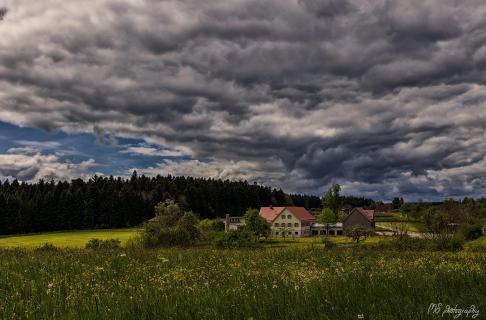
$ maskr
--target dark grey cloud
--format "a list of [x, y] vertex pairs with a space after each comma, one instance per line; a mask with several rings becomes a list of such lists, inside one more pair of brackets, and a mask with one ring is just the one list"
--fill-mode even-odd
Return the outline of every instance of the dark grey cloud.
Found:
[[481, 0], [462, 2], [452, 0], [372, 1], [299, 0], [241, 1], [94, 1], [80, 4], [76, 1], [23, 1], [5, 0], [10, 15], [0, 27], [0, 120], [20, 125], [69, 132], [94, 132], [102, 141], [105, 135], [138, 138], [183, 152], [194, 159], [186, 163], [171, 160], [142, 170], [148, 173], [170, 172], [250, 179], [279, 186], [290, 191], [319, 193], [333, 181], [342, 183], [346, 192], [364, 194], [386, 199], [400, 193], [413, 198], [435, 198], [452, 195], [484, 195], [486, 190], [484, 127], [486, 120], [486, 6]]

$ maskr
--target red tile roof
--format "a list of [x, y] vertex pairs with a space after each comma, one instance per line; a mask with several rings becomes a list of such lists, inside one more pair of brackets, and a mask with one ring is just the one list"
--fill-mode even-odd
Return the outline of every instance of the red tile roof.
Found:
[[315, 221], [315, 217], [311, 214], [303, 207], [261, 207], [260, 210], [260, 216], [264, 218], [269, 222], [272, 222], [283, 210], [287, 208], [295, 217], [301, 221]]
[[375, 210], [367, 210], [363, 208], [359, 207], [358, 208], [354, 208], [369, 220], [372, 221], [374, 218], [374, 214]]

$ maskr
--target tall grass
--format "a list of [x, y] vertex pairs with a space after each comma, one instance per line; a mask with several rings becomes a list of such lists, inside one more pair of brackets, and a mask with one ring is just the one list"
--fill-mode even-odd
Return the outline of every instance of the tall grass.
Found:
[[369, 319], [434, 319], [427, 312], [429, 304], [439, 302], [467, 307], [473, 304], [486, 315], [486, 254], [470, 252], [451, 253], [443, 252], [401, 252], [361, 248], [338, 248], [328, 249], [304, 247], [288, 248], [266, 248], [233, 250], [202, 248], [194, 249], [165, 249], [138, 251], [113, 250], [109, 251], [93, 251], [69, 249], [32, 251], [0, 250], [0, 318], [5, 319], [258, 319], [356, 319], [359, 313]]

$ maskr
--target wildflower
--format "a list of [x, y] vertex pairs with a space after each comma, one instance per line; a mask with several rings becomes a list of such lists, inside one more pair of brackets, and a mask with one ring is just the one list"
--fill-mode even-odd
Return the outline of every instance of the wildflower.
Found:
[[120, 254], [120, 257], [126, 257], [126, 255], [127, 254], [124, 253]]

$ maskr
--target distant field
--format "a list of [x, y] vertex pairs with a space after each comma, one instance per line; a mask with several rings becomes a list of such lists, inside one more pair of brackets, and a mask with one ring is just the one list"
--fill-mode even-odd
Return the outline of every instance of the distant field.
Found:
[[[110, 229], [108, 230], [94, 230], [72, 231], [44, 233], [38, 234], [0, 237], [0, 248], [29, 248], [38, 247], [46, 243], [52, 244], [58, 247], [73, 248], [83, 248], [88, 241], [93, 238], [104, 239], [117, 238], [122, 242], [122, 246], [126, 241], [137, 233], [140, 229]], [[265, 245], [273, 247], [295, 247], [313, 245], [319, 247], [323, 247], [323, 237], [283, 238], [270, 238]], [[341, 247], [352, 246], [356, 245], [351, 238], [343, 236], [330, 236], [329, 239]], [[375, 244], [383, 238], [380, 237], [369, 237], [359, 245], [364, 245]]]
[[56, 232], [36, 234], [28, 235], [0, 237], [0, 248], [22, 248], [37, 247], [46, 243], [50, 243], [58, 247], [81, 248], [92, 238], [104, 239], [117, 238], [124, 244], [128, 239], [136, 234], [140, 229], [108, 229], [106, 230], [88, 230], [76, 231]]
[[376, 222], [376, 226], [378, 227], [389, 228], [393, 228], [403, 223], [404, 224], [406, 229], [411, 232], [426, 232], [425, 227], [423, 223], [417, 222]]
[[[291, 247], [308, 246], [323, 247], [323, 241], [324, 237], [316, 237], [288, 238], [270, 238], [265, 244], [271, 247]], [[344, 236], [330, 236], [326, 238], [333, 242], [340, 247], [344, 247], [355, 246], [356, 244], [351, 238]], [[378, 243], [379, 241], [384, 239], [384, 237], [374, 236], [372, 237], [368, 237], [365, 241], [361, 241], [359, 244], [360, 246], [364, 246]]]

